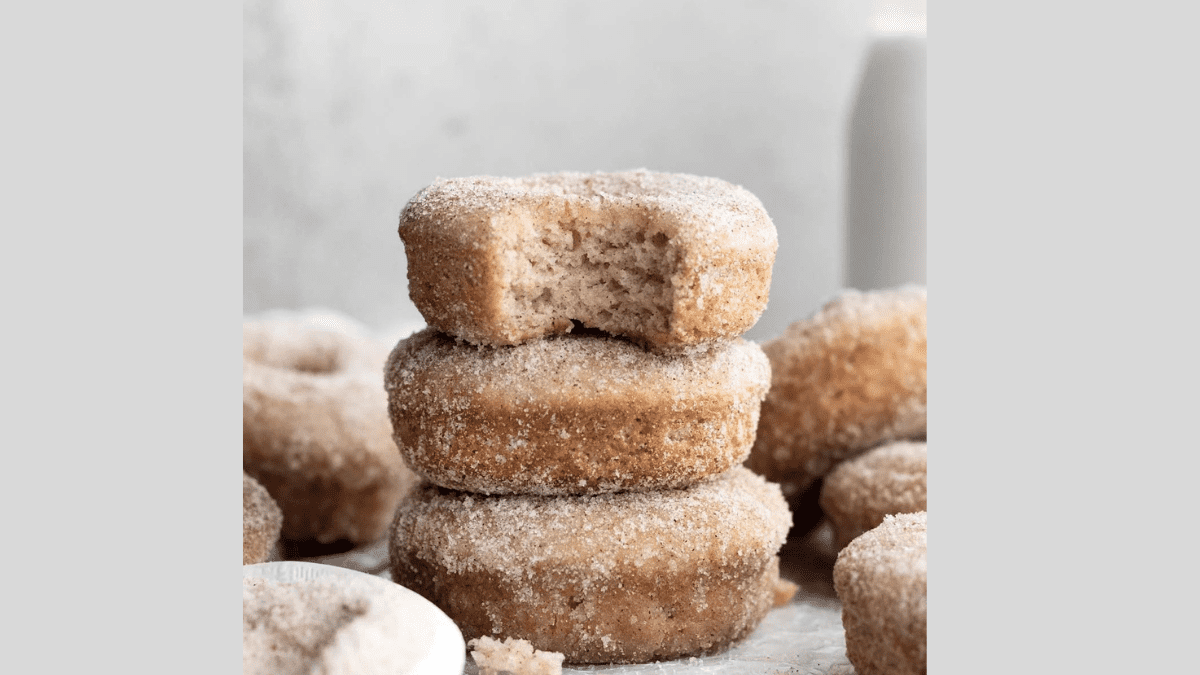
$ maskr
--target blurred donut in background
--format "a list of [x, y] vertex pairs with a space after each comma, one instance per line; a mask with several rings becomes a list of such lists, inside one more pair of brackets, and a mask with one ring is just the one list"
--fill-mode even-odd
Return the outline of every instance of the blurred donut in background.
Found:
[[243, 471], [243, 564], [254, 564], [266, 561], [279, 538], [283, 519], [281, 511], [264, 487]]
[[867, 292], [844, 290], [814, 315], [790, 325], [782, 335], [762, 345], [772, 367], [772, 384], [762, 407], [756, 439], [746, 466], [783, 486], [785, 496], [797, 495], [831, 470], [835, 464], [886, 441], [923, 436], [926, 431], [926, 291], [924, 287], [906, 286], [895, 289]]
[[925, 442], [900, 441], [883, 445], [854, 458], [841, 463], [823, 479], [819, 501], [821, 509], [833, 525], [835, 545], [839, 548], [846, 546], [851, 540], [881, 524], [887, 515], [927, 511], [927, 446]]
[[356, 322], [332, 313], [285, 316], [269, 320], [243, 322], [243, 469], [265, 487], [283, 512], [282, 538], [289, 540], [314, 540], [323, 544], [343, 540], [359, 544], [381, 538], [403, 493], [417, 481], [406, 467], [393, 440], [381, 370], [388, 348], [374, 340]]

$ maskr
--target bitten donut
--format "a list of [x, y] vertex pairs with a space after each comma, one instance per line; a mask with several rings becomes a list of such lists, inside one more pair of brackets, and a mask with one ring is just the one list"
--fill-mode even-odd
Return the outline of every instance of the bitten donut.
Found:
[[882, 524], [857, 538], [839, 553], [833, 570], [835, 590], [842, 604], [848, 658], [859, 675], [925, 675], [927, 666], [927, 543], [926, 512], [886, 516]]
[[790, 525], [790, 514], [777, 486], [738, 466], [716, 479], [681, 490], [568, 497], [480, 496], [427, 485], [410, 493], [398, 510], [389, 545], [392, 579], [420, 593], [446, 612], [462, 629], [465, 636], [524, 639], [538, 650], [563, 653], [567, 663], [631, 663], [717, 653], [750, 634], [774, 604], [780, 550]]
[[406, 249], [410, 297], [430, 326], [476, 344], [509, 345], [573, 330], [573, 322], [636, 340], [650, 348], [666, 350], [740, 336], [754, 324], [766, 307], [777, 242], [777, 231], [759, 200], [744, 188], [713, 178], [641, 170], [617, 173], [557, 173], [518, 178], [479, 177], [440, 179], [420, 192], [403, 209], [398, 230]]
[[411, 469], [438, 486], [486, 494], [584, 494], [681, 488], [740, 464], [750, 452], [762, 400], [770, 383], [769, 363], [758, 346], [741, 338], [679, 354], [660, 354], [644, 350], [627, 341], [599, 335], [565, 334], [510, 347], [474, 347], [429, 328], [400, 342], [390, 355], [384, 379], [396, 441]]
[[747, 466], [783, 486], [786, 495], [799, 493], [841, 461], [886, 441], [921, 436], [926, 432], [926, 289], [908, 285], [898, 289], [867, 292], [845, 291], [809, 318], [790, 325], [782, 335], [762, 345], [772, 367], [772, 384], [762, 407], [756, 438]]
[[880, 446], [836, 466], [824, 479], [820, 495], [820, 507], [833, 525], [835, 545], [841, 548], [858, 536], [882, 523], [886, 515], [927, 511], [927, 446], [925, 442], [899, 441]]
[[283, 511], [282, 537], [291, 540], [314, 540], [324, 544], [343, 539], [358, 543], [374, 542], [383, 535], [402, 493], [416, 482], [416, 477], [406, 468], [392, 439], [381, 372], [387, 349], [356, 333], [353, 321], [320, 315], [310, 319], [244, 323], [243, 416], [243, 469], [265, 487]]
[[283, 520], [282, 512], [264, 487], [243, 471], [243, 565], [265, 562], [279, 539]]

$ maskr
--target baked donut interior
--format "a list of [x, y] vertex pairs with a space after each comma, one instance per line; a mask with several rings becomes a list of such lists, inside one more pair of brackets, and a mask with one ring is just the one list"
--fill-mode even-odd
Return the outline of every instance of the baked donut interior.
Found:
[[583, 216], [566, 222], [535, 220], [531, 223], [536, 235], [518, 252], [513, 253], [501, 308], [511, 316], [518, 317], [523, 327], [530, 330], [561, 321], [563, 317], [618, 333], [650, 334], [667, 332], [674, 305], [674, 289], [670, 281], [683, 255], [668, 233], [655, 229], [647, 216], [631, 209], [623, 212], [614, 208], [610, 218], [589, 219]]

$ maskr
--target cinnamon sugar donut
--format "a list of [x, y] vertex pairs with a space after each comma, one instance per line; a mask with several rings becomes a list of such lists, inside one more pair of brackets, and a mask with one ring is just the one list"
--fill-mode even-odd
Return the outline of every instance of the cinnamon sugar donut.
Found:
[[389, 357], [385, 379], [396, 442], [412, 470], [441, 487], [487, 494], [590, 494], [619, 491], [681, 488], [740, 464], [750, 451], [761, 402], [770, 381], [769, 364], [758, 345], [739, 339], [675, 354], [648, 352], [627, 341], [603, 336], [573, 334], [548, 338], [510, 347], [474, 347], [429, 328], [400, 342]]
[[283, 519], [282, 512], [264, 487], [243, 471], [243, 565], [265, 562], [269, 556], [272, 549], [279, 540]]
[[462, 675], [465, 658], [465, 645], [460, 631], [446, 615], [419, 595], [383, 578], [340, 567], [304, 562], [276, 562], [243, 566], [243, 675]]
[[416, 482], [392, 440], [385, 393], [382, 384], [382, 364], [387, 348], [364, 337], [353, 322], [335, 315], [319, 315], [311, 318], [244, 323], [243, 414], [243, 468], [267, 489], [283, 512], [282, 537], [291, 540], [315, 540], [326, 543], [344, 539], [358, 544], [380, 539], [403, 492]]
[[617, 173], [557, 173], [518, 178], [479, 177], [440, 179], [420, 192], [404, 207], [398, 230], [406, 248], [410, 297], [430, 326], [476, 344], [509, 345], [572, 331], [573, 322], [633, 339], [659, 351], [740, 336], [756, 322], [766, 306], [777, 241], [776, 230], [760, 201], [745, 189], [717, 179], [639, 170]]
[[881, 524], [887, 515], [925, 511], [927, 507], [927, 446], [925, 442], [898, 441], [875, 448], [859, 456], [841, 463], [825, 477], [820, 495], [820, 505], [833, 526], [835, 543], [840, 549], [861, 534]]
[[926, 432], [926, 289], [908, 285], [897, 289], [870, 292], [844, 291], [815, 314], [788, 327], [782, 335], [762, 345], [772, 367], [772, 385], [762, 407], [756, 439], [747, 466], [783, 486], [786, 495], [799, 493], [841, 461], [886, 441], [921, 436]]
[[774, 603], [780, 551], [790, 525], [790, 514], [777, 486], [739, 466], [715, 479], [686, 489], [568, 497], [482, 496], [425, 485], [409, 494], [398, 510], [389, 545], [392, 579], [420, 593], [446, 612], [468, 636], [525, 639], [538, 650], [563, 653], [567, 663], [631, 663], [717, 653], [750, 634]]
[[843, 617], [848, 657], [859, 675], [925, 675], [927, 667], [927, 521], [925, 512], [886, 516], [882, 524], [855, 539], [839, 553], [833, 570], [835, 590], [843, 606]]

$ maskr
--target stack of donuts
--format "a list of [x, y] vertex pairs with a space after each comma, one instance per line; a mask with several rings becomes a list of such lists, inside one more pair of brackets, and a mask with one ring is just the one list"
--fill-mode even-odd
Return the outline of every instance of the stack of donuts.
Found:
[[772, 605], [778, 582], [778, 554], [792, 522], [781, 488], [741, 466], [750, 452], [771, 378], [768, 359], [758, 346], [741, 338], [765, 309], [778, 236], [759, 200], [742, 188], [717, 179], [639, 171], [616, 173], [564, 173], [513, 179], [485, 177], [439, 180], [416, 195], [403, 209], [399, 230], [407, 254], [409, 293], [430, 326], [395, 345], [384, 371], [394, 438], [407, 464], [424, 481], [400, 503], [388, 542], [392, 579], [430, 599], [459, 625], [465, 636], [526, 640], [539, 650], [562, 653], [567, 663], [635, 663], [719, 652], [751, 633]]

